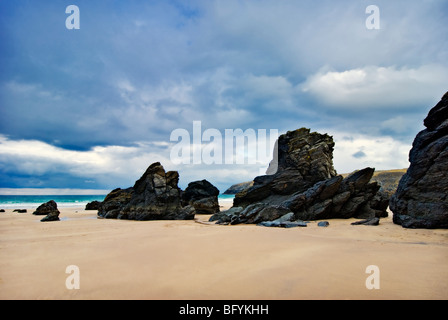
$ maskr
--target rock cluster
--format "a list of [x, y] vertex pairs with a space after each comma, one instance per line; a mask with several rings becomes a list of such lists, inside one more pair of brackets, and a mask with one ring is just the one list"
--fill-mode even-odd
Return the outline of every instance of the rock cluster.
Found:
[[[98, 213], [98, 217], [113, 219], [146, 220], [191, 220], [198, 211], [201, 213], [205, 212], [216, 213], [219, 209], [219, 204], [216, 208], [218, 190], [205, 180], [197, 182], [191, 183], [185, 194], [178, 186], [179, 176], [178, 172], [174, 171], [165, 172], [163, 167], [158, 161], [149, 166], [140, 179], [135, 182], [134, 186], [126, 189], [116, 189], [109, 193], [103, 202], [99, 205]], [[214, 201], [216, 197], [216, 204]]]
[[288, 221], [297, 221], [339, 218], [363, 218], [386, 217], [389, 198], [379, 192], [380, 186], [371, 180], [375, 170], [371, 167], [360, 170], [344, 178], [336, 173], [332, 163], [334, 143], [332, 137], [325, 134], [311, 133], [309, 129], [302, 128], [285, 134], [279, 137], [276, 146], [278, 153], [277, 161], [271, 162], [268, 172], [273, 174], [258, 177], [254, 179], [254, 185], [235, 196], [234, 205], [230, 210], [213, 215], [210, 220], [223, 224], [254, 223], [258, 224], [279, 219], [286, 216]]
[[410, 165], [406, 173], [401, 179], [396, 192], [391, 198], [390, 207], [393, 213], [393, 222], [407, 228], [448, 228], [448, 91], [440, 101], [429, 113], [424, 122], [426, 129], [418, 133], [413, 143], [413, 147], [409, 155]]
[[57, 203], [53, 200], [51, 200], [46, 203], [41, 204], [33, 213], [33, 215], [43, 215], [47, 216], [40, 220], [43, 222], [55, 221], [59, 221], [59, 215], [60, 213], [57, 207]]
[[302, 128], [297, 130], [288, 132], [280, 136], [276, 143], [274, 153], [277, 155], [270, 164], [266, 175], [255, 178], [253, 186], [236, 195], [234, 201], [235, 206], [245, 206], [261, 200], [268, 203], [278, 202], [280, 196], [287, 196], [298, 191], [304, 191], [311, 187], [318, 182], [336, 176], [332, 161], [334, 144], [332, 137], [314, 132], [310, 134], [310, 129]]

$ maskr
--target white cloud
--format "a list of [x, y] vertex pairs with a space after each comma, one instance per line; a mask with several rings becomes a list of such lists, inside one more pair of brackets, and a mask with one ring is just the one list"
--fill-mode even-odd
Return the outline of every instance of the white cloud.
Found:
[[[139, 144], [134, 147], [113, 146], [97, 147], [87, 151], [76, 151], [59, 148], [38, 140], [11, 140], [0, 134], [0, 162], [7, 170], [24, 174], [38, 176], [52, 175], [62, 173], [84, 178], [105, 185], [119, 185], [123, 183], [133, 183], [152, 162], [169, 163], [169, 159], [162, 154], [154, 144]], [[165, 149], [166, 144], [162, 143]]]
[[52, 92], [40, 84], [30, 83], [24, 83], [13, 80], [7, 82], [3, 84], [3, 88], [8, 92], [8, 91], [14, 94], [24, 97], [29, 97], [41, 99], [46, 100], [60, 100], [62, 97], [60, 93]]
[[335, 168], [338, 173], [347, 173], [367, 167], [372, 167], [378, 170], [401, 169], [409, 167], [408, 156], [412, 146], [387, 136], [369, 136], [361, 134], [356, 134], [344, 132], [339, 132], [333, 135], [335, 143], [335, 147], [333, 161]]
[[302, 91], [311, 95], [319, 101], [329, 106], [339, 108], [402, 108], [421, 106], [427, 106], [429, 102], [436, 102], [445, 93], [448, 80], [448, 68], [441, 65], [424, 65], [417, 68], [401, 67], [392, 66], [388, 67], [370, 66], [342, 71], [321, 71], [308, 77], [305, 83], [301, 84]]
[[[405, 133], [411, 130], [415, 131], [416, 128], [414, 119], [406, 117], [400, 115], [389, 119], [382, 122], [380, 126], [382, 130], [387, 130], [394, 133], [399, 134]], [[421, 121], [421, 126], [423, 130], [423, 121]]]

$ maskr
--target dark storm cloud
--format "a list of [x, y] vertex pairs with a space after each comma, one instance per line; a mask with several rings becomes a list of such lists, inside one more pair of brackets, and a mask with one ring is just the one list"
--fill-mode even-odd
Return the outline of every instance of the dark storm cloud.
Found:
[[[75, 1], [80, 8], [81, 24], [80, 30], [66, 30], [65, 25], [65, 4], [55, 1], [19, 1], [0, 1], [1, 58], [0, 63], [0, 135], [12, 142], [40, 141], [63, 150], [74, 150], [90, 156], [98, 146], [140, 148], [142, 143], [169, 143], [170, 132], [177, 128], [191, 129], [193, 120], [202, 121], [204, 128], [254, 128], [277, 129], [281, 132], [305, 126], [313, 129], [350, 137], [362, 135], [390, 139], [409, 146], [428, 110], [443, 95], [448, 78], [448, 38], [443, 13], [448, 10], [446, 1], [375, 1], [381, 12], [381, 30], [368, 30], [365, 26], [367, 1], [221, 1]], [[15, 163], [13, 152], [8, 151], [8, 160], [3, 156], [3, 166], [8, 168]], [[7, 185], [8, 175], [14, 171], [2, 171], [2, 184]], [[377, 161], [368, 152], [364, 160]], [[357, 152], [355, 141], [348, 155]], [[141, 149], [142, 154], [152, 154], [152, 149]], [[164, 157], [168, 157], [161, 148], [156, 150]], [[16, 144], [18, 155], [22, 144]]]

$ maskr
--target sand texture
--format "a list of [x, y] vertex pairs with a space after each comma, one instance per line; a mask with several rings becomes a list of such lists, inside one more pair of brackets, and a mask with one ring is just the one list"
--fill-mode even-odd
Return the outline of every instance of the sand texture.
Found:
[[[448, 230], [421, 230], [405, 229], [392, 223], [391, 217], [382, 219], [379, 226], [351, 226], [354, 219], [342, 220], [331, 220], [328, 228], [317, 227], [317, 222], [312, 222], [305, 228], [268, 228], [251, 225], [221, 226], [206, 222], [209, 216], [197, 216], [197, 221], [149, 221], [145, 222], [97, 219], [95, 211], [62, 208], [59, 222], [39, 222], [40, 218], [29, 213], [14, 213], [10, 210], [0, 214], [0, 299], [270, 299], [448, 299]], [[380, 289], [366, 289], [366, 268], [370, 265], [378, 265]], [[79, 269], [80, 289], [68, 290], [65, 279], [72, 275], [65, 272], [68, 265], [76, 265]]]

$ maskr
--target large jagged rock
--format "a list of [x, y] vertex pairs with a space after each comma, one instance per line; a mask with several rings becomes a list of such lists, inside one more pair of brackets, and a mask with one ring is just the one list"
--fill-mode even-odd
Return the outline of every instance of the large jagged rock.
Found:
[[234, 206], [246, 206], [252, 203], [260, 201], [269, 202], [278, 200], [279, 196], [287, 196], [299, 191], [304, 191], [320, 181], [336, 176], [336, 170], [334, 169], [332, 160], [333, 156], [334, 142], [331, 136], [314, 132], [310, 134], [310, 129], [302, 128], [294, 131], [290, 131], [285, 134], [280, 136], [276, 143], [274, 153], [278, 155], [271, 162], [267, 171], [267, 175], [255, 177], [253, 186], [235, 195]]
[[389, 198], [384, 194], [379, 192], [380, 186], [377, 182], [371, 182], [375, 169], [367, 168], [355, 172], [345, 178], [337, 174], [332, 163], [334, 143], [332, 137], [325, 134], [311, 133], [309, 129], [302, 128], [280, 136], [277, 142], [278, 154], [277, 161], [272, 161], [268, 170], [272, 174], [254, 178], [254, 185], [235, 196], [233, 208], [226, 212], [222, 212], [214, 216], [210, 220], [221, 224], [258, 223], [275, 220], [288, 214], [290, 221], [315, 220], [338, 218], [361, 218], [386, 217]]
[[410, 167], [400, 181], [396, 193], [391, 197], [390, 206], [393, 213], [393, 222], [407, 228], [448, 228], [448, 91], [440, 101], [429, 113], [424, 122], [426, 129], [418, 133], [413, 143], [413, 147], [409, 155]]
[[336, 177], [316, 183], [313, 187], [301, 193], [296, 193], [283, 203], [282, 205], [290, 209], [294, 214], [294, 219], [307, 220], [316, 220], [338, 218], [350, 218], [354, 217], [359, 218], [386, 217], [389, 199], [378, 192], [381, 187], [375, 182], [370, 182], [375, 169], [371, 168], [366, 168], [350, 175], [344, 179], [340, 175]]
[[190, 220], [194, 218], [195, 212], [194, 207], [190, 205], [182, 206], [181, 199], [182, 190], [178, 186], [179, 177], [178, 172], [172, 171], [166, 172], [160, 163], [156, 162], [149, 167], [139, 180], [136, 181], [133, 187], [126, 189], [115, 189], [108, 195], [100, 206], [98, 213], [98, 217], [137, 220]]

